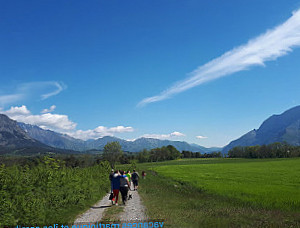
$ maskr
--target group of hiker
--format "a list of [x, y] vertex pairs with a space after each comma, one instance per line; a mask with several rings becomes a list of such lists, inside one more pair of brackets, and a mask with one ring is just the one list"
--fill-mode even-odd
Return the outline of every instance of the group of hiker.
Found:
[[[109, 178], [111, 183], [111, 192], [110, 201], [111, 199], [113, 205], [118, 205], [118, 200], [119, 192], [121, 193], [122, 199], [123, 204], [126, 204], [127, 200], [132, 198], [131, 194], [128, 195], [129, 190], [137, 191], [138, 189], [139, 174], [134, 169], [132, 174], [130, 171], [124, 172], [126, 171], [120, 170], [115, 170], [115, 172], [112, 168]], [[133, 185], [133, 189], [131, 189], [132, 183]], [[143, 179], [144, 177], [144, 170], [143, 172]]]

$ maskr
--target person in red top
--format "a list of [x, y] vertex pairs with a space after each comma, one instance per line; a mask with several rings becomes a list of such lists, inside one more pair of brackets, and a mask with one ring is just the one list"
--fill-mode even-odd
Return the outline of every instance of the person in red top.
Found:
[[142, 171], [142, 178], [145, 179], [146, 173], [145, 171]]

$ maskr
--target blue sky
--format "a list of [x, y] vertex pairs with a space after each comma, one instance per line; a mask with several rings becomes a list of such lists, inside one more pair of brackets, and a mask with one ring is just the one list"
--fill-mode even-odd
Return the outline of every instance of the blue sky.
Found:
[[[77, 1], [0, 1], [0, 104], [1, 112], [8, 114], [11, 118], [69, 134], [75, 137], [85, 139], [111, 135], [130, 140], [143, 136], [185, 141], [209, 147], [214, 146], [223, 146], [251, 130], [259, 127], [263, 120], [274, 114], [278, 114], [290, 108], [300, 104], [300, 79], [299, 18], [300, 1], [292, 0], [234, 0], [222, 1], [178, 0], [150, 1], [143, 0]], [[188, 85], [186, 90], [183, 85]]]

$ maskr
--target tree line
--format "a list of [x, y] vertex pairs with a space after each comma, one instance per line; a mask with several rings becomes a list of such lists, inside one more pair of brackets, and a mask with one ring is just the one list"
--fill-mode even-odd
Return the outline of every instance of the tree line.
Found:
[[145, 149], [137, 154], [136, 157], [139, 163], [148, 162], [153, 162], [171, 160], [175, 160], [181, 158], [213, 158], [222, 157], [222, 156], [221, 152], [217, 152], [207, 153], [202, 154], [199, 152], [193, 152], [184, 150], [181, 152], [177, 150], [174, 146], [170, 145], [166, 146], [164, 146], [160, 148], [156, 148], [149, 150]]
[[[64, 166], [72, 168], [80, 167], [81, 168], [89, 167], [100, 164], [103, 161], [108, 161], [113, 168], [116, 163], [123, 164], [130, 164], [134, 162], [144, 163], [145, 162], [154, 162], [171, 160], [175, 160], [181, 158], [219, 158], [223, 156], [221, 152], [204, 153], [188, 151], [184, 150], [180, 152], [174, 146], [170, 145], [152, 149], [150, 150], [145, 149], [138, 153], [128, 152], [124, 152], [119, 142], [110, 142], [105, 145], [103, 152], [100, 154], [61, 155], [61, 154], [51, 156], [61, 161]], [[300, 146], [293, 146], [286, 143], [281, 143], [278, 142], [267, 145], [246, 146], [244, 147], [240, 146], [232, 148], [228, 153], [227, 157], [232, 158], [277, 158], [300, 157]], [[5, 164], [6, 166], [19, 165], [33, 167], [41, 163], [43, 156], [29, 157], [4, 157], [0, 156], [0, 164]]]
[[232, 148], [228, 153], [228, 157], [231, 158], [283, 158], [296, 157], [300, 157], [300, 146], [293, 146], [286, 143], [285, 143], [276, 142], [271, 144], [265, 145], [246, 146], [244, 147], [240, 146]]
[[222, 153], [220, 151], [218, 152], [206, 153], [202, 154], [199, 152], [184, 151], [186, 150], [182, 151], [181, 154], [182, 158], [218, 158], [222, 157]]
[[150, 150], [145, 149], [138, 153], [124, 154], [122, 150], [121, 145], [117, 142], [112, 142], [106, 144], [104, 148], [103, 155], [103, 159], [109, 161], [113, 168], [117, 162], [120, 162], [121, 164], [130, 163], [131, 160], [136, 160], [140, 163], [147, 162], [154, 162], [171, 160], [175, 160], [181, 158], [203, 158], [222, 157], [221, 152], [217, 152], [201, 154], [200, 152], [182, 151], [183, 152], [178, 151], [174, 146], [170, 145], [152, 149]]

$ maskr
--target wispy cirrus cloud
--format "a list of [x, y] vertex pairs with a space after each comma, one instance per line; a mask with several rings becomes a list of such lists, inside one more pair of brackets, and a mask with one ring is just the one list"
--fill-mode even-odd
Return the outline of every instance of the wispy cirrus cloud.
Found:
[[54, 96], [58, 94], [62, 91], [64, 90], [65, 86], [66, 85], [56, 82], [47, 82], [49, 86], [50, 85], [54, 87], [55, 88], [56, 86], [56, 89], [52, 90], [52, 91], [41, 95], [41, 99], [44, 100], [52, 96]]
[[16, 85], [13, 89], [9, 89], [13, 91], [14, 92], [7, 93], [4, 91], [0, 91], [0, 106], [3, 106], [11, 104], [16, 104], [20, 102], [22, 102], [28, 99], [37, 99], [44, 100], [56, 95], [63, 91], [66, 87], [62, 82], [50, 81], [38, 81], [40, 82], [35, 82], [23, 83]]
[[180, 93], [209, 81], [213, 80], [244, 70], [248, 69], [252, 66], [259, 65], [263, 67], [266, 61], [276, 60], [277, 58], [285, 55], [292, 51], [296, 47], [300, 46], [300, 9], [292, 13], [294, 14], [289, 19], [282, 24], [251, 40], [246, 44], [233, 49], [233, 50], [227, 52], [221, 56], [199, 67], [195, 70], [188, 74], [188, 78], [182, 81], [176, 83], [156, 96], [148, 97], [139, 102], [137, 106], [141, 107], [147, 104], [164, 100], [170, 98], [174, 95]]
[[23, 94], [19, 94], [18, 93], [14, 94], [10, 94], [0, 95], [0, 106], [3, 106], [7, 104], [11, 104], [19, 101], [23, 99], [24, 95]]

